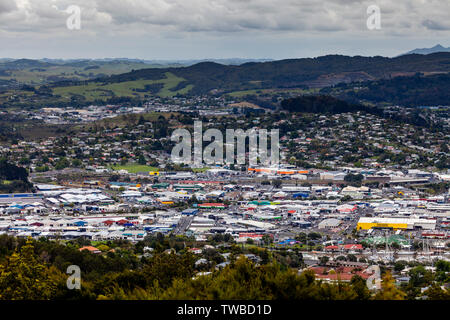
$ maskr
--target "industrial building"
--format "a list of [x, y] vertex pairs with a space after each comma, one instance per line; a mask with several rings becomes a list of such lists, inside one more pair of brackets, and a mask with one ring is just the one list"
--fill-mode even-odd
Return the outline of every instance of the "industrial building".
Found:
[[361, 217], [358, 222], [357, 226], [357, 230], [368, 230], [373, 228], [386, 229], [395, 229], [393, 230], [401, 229], [408, 230], [419, 229], [434, 230], [436, 226], [436, 220], [429, 219], [415, 218], [395, 218], [373, 217]]

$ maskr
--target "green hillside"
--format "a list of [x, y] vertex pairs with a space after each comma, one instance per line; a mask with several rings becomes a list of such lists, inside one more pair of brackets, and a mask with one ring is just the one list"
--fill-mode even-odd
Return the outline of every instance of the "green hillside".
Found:
[[[203, 62], [187, 67], [145, 68], [89, 80], [70, 79], [33, 86], [19, 86], [2, 90], [2, 81], [9, 81], [0, 79], [0, 106], [4, 108], [39, 108], [43, 106], [79, 106], [105, 102], [113, 104], [122, 103], [139, 103], [149, 97], [172, 97], [176, 95], [202, 95], [209, 94], [220, 95], [227, 94], [238, 99], [250, 95], [260, 95], [283, 94], [288, 95], [315, 94], [320, 90], [329, 87], [333, 91], [344, 84], [350, 84], [343, 97], [346, 100], [370, 100], [373, 92], [380, 92], [376, 87], [370, 93], [352, 94], [360, 84], [379, 83], [378, 87], [385, 93], [382, 97], [400, 104], [411, 103], [411, 96], [419, 96], [414, 90], [415, 86], [421, 90], [420, 97], [428, 96], [427, 103], [432, 104], [436, 97], [440, 97], [440, 101], [446, 100], [447, 95], [443, 93], [436, 95], [428, 90], [422, 90], [428, 81], [438, 74], [444, 75], [450, 72], [450, 53], [436, 53], [427, 55], [406, 55], [394, 58], [330, 55], [316, 58], [294, 59], [265, 62], [253, 62], [240, 65], [224, 65], [212, 62]], [[55, 64], [29, 60], [2, 63], [9, 68], [16, 67], [21, 73], [26, 68], [32, 68], [37, 73], [59, 67]], [[405, 91], [400, 86], [393, 91], [388, 86], [397, 86], [396, 82], [389, 79], [406, 78], [413, 78], [421, 72], [424, 85], [413, 81], [409, 83], [408, 95], [400, 94]], [[99, 65], [91, 65], [92, 61], [81, 61], [63, 64], [67, 68], [84, 68], [87, 73], [93, 70], [101, 71], [103, 67]], [[130, 68], [135, 62], [125, 61], [105, 62], [109, 69], [115, 63], [118, 67], [126, 63]], [[12, 71], [2, 71], [0, 63], [0, 74]], [[3, 86], [8, 87], [10, 83], [6, 82]]]
[[185, 79], [180, 78], [169, 72], [166, 72], [164, 78], [157, 80], [148, 80], [142, 79], [112, 83], [96, 82], [90, 82], [86, 84], [62, 87], [53, 87], [53, 94], [59, 96], [65, 100], [69, 100], [72, 95], [82, 95], [88, 100], [103, 100], [114, 96], [129, 97], [138, 97], [143, 98], [149, 95], [157, 95], [163, 97], [170, 97], [179, 94], [185, 94], [192, 88], [192, 84], [176, 91], [172, 90]]
[[165, 73], [169, 72], [187, 81], [179, 85], [179, 89], [192, 84], [191, 94], [220, 93], [228, 93], [238, 91], [277, 88], [321, 88], [341, 83], [348, 83], [356, 81], [366, 81], [399, 76], [411, 76], [418, 72], [428, 73], [439, 72], [450, 72], [450, 53], [437, 53], [428, 55], [410, 55], [393, 58], [379, 57], [364, 57], [358, 56], [352, 57], [337, 55], [332, 55], [315, 58], [282, 60], [278, 61], [258, 63], [248, 63], [238, 66], [228, 66], [210, 62], [204, 62], [188, 67], [160, 69], [143, 69], [110, 77], [102, 80], [111, 83], [133, 81], [138, 79], [157, 80], [162, 78]]

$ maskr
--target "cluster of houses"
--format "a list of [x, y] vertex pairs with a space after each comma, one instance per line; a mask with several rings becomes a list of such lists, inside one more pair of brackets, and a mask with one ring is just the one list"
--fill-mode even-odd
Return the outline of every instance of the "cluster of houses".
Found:
[[[430, 240], [430, 248], [445, 257], [447, 252], [450, 205], [448, 189], [441, 189], [450, 179], [450, 172], [446, 169], [448, 136], [440, 132], [431, 133], [425, 128], [408, 125], [386, 125], [386, 119], [363, 113], [301, 116], [263, 113], [248, 120], [233, 116], [220, 118], [207, 116], [219, 115], [224, 109], [228, 113], [241, 112], [246, 106], [219, 98], [204, 97], [186, 98], [175, 97], [169, 101], [157, 97], [140, 107], [95, 106], [79, 109], [44, 108], [31, 115], [35, 119], [53, 123], [87, 122], [128, 113], [161, 112], [171, 111], [198, 112], [208, 127], [239, 125], [244, 129], [269, 127], [280, 128], [280, 159], [283, 164], [275, 167], [251, 167], [228, 165], [196, 168], [190, 165], [175, 167], [170, 158], [170, 129], [182, 126], [184, 117], [191, 121], [192, 117], [182, 114], [172, 115], [159, 123], [142, 118], [136, 123], [77, 131], [71, 136], [55, 136], [18, 142], [14, 144], [0, 146], [0, 157], [6, 156], [10, 162], [28, 167], [34, 187], [34, 193], [0, 194], [0, 232], [23, 237], [71, 239], [82, 237], [93, 240], [127, 239], [135, 242], [155, 232], [191, 235], [201, 242], [214, 234], [229, 234], [238, 242], [263, 241], [266, 234], [279, 246], [294, 246], [300, 244], [296, 237], [301, 233], [320, 233], [323, 239], [309, 241], [318, 247], [321, 255], [353, 251], [359, 254], [373, 254], [361, 252], [362, 240], [381, 245], [386, 232], [402, 238], [402, 249], [406, 250], [409, 241]], [[427, 186], [438, 186], [432, 196]], [[316, 270], [323, 275], [327, 270]]]
[[[72, 239], [81, 237], [91, 240], [105, 240], [122, 239], [138, 241], [155, 232], [191, 235], [201, 242], [214, 234], [229, 234], [238, 242], [263, 241], [264, 235], [269, 235], [278, 245], [289, 246], [297, 244], [296, 235], [303, 232], [318, 232], [327, 238], [317, 242], [327, 255], [342, 251], [360, 252], [363, 244], [347, 239], [346, 235], [356, 232], [360, 234], [361, 239], [374, 238], [381, 229], [411, 240], [435, 239], [431, 246], [442, 247], [445, 255], [450, 223], [449, 193], [431, 197], [425, 197], [404, 185], [382, 188], [354, 187], [334, 184], [298, 185], [283, 184], [279, 186], [262, 184], [254, 179], [242, 184], [218, 179], [224, 175], [235, 175], [225, 168], [202, 173], [211, 180], [185, 180], [199, 177], [183, 176], [184, 180], [172, 179], [150, 183], [85, 181], [84, 186], [79, 187], [50, 184], [35, 184], [36, 193], [11, 194], [0, 195], [0, 232], [22, 237]], [[292, 169], [283, 168], [282, 173], [262, 171], [249, 173], [254, 176], [270, 174], [284, 175]], [[416, 171], [415, 178], [423, 172]]]

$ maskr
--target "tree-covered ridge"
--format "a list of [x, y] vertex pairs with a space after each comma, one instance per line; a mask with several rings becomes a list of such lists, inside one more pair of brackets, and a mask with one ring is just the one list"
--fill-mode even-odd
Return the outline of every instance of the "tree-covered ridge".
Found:
[[281, 109], [291, 112], [318, 113], [333, 113], [331, 114], [341, 113], [363, 111], [367, 111], [372, 114], [375, 110], [379, 115], [380, 111], [379, 109], [364, 106], [360, 104], [352, 104], [342, 100], [326, 95], [319, 95], [317, 96], [301, 96], [294, 98], [283, 100], [281, 104]]
[[[214, 90], [225, 92], [240, 90], [268, 88], [299, 87], [317, 86], [323, 87], [342, 82], [369, 80], [392, 77], [403, 74], [413, 74], [417, 72], [450, 72], [450, 53], [438, 53], [427, 55], [407, 55], [394, 58], [380, 57], [382, 56], [373, 57], [330, 55], [314, 58], [292, 59], [259, 63], [253, 62], [237, 66], [220, 64], [211, 62], [203, 62], [188, 67], [143, 69], [86, 82], [85, 85], [92, 82], [113, 83], [141, 80], [155, 80], [162, 79], [166, 73], [171, 73], [186, 80], [182, 86], [194, 85], [189, 94], [204, 94]], [[68, 86], [82, 83], [69, 81], [64, 83], [55, 84], [55, 86], [63, 85]]]
[[365, 104], [349, 102], [329, 95], [322, 95], [301, 96], [293, 98], [285, 99], [281, 101], [281, 109], [285, 111], [302, 113], [325, 114], [334, 114], [358, 112], [363, 112], [387, 119], [393, 120], [399, 123], [406, 123], [422, 127], [426, 127], [435, 130], [444, 130], [442, 122], [431, 121], [430, 117], [425, 117], [422, 110], [420, 108], [408, 109], [408, 112], [399, 112], [388, 108], [367, 106]]
[[[212, 62], [203, 62], [187, 67], [176, 67], [136, 69], [130, 72], [92, 78], [88, 80], [74, 79], [60, 81], [56, 79], [39, 86], [17, 84], [11, 87], [5, 83], [4, 89], [0, 88], [0, 105], [5, 108], [36, 109], [44, 107], [79, 107], [94, 104], [109, 104], [140, 105], [151, 96], [163, 98], [177, 96], [225, 95], [246, 92], [270, 91], [282, 93], [283, 91], [300, 90], [312, 93], [324, 87], [323, 93], [336, 95], [348, 101], [357, 102], [364, 100], [396, 103], [400, 105], [448, 104], [448, 74], [450, 70], [450, 53], [437, 53], [427, 55], [407, 55], [394, 58], [331, 55], [314, 58], [292, 59], [257, 63], [253, 62], [240, 65], [224, 65]], [[257, 103], [264, 107], [274, 107], [270, 100], [257, 99]], [[440, 73], [441, 76], [431, 76], [409, 79], [419, 73], [426, 75]]]
[[[384, 272], [381, 291], [375, 292], [369, 291], [363, 278], [355, 274], [350, 282], [326, 283], [316, 280], [313, 272], [309, 270], [299, 273], [297, 268], [292, 268], [270, 257], [266, 249], [257, 249], [264, 251], [267, 256], [257, 265], [241, 255], [242, 251], [239, 246], [232, 246], [230, 264], [221, 269], [213, 268], [199, 269], [195, 262], [199, 260], [182, 245], [190, 240], [165, 237], [159, 234], [148, 238], [134, 245], [126, 241], [114, 241], [96, 246], [103, 254], [95, 254], [78, 249], [89, 242], [80, 238], [75, 241], [62, 242], [43, 239], [38, 241], [13, 238], [5, 235], [0, 236], [0, 299], [7, 300], [38, 299], [148, 299], [152, 300], [165, 299], [217, 299], [221, 300], [244, 299], [349, 300], [393, 300], [414, 299], [420, 295], [420, 286], [429, 285], [429, 289], [423, 293], [430, 299], [446, 300], [450, 298], [450, 292], [441, 288], [440, 284], [449, 282], [450, 263], [443, 261], [436, 264], [437, 271], [433, 274], [420, 266], [414, 268], [410, 271], [411, 281], [402, 288], [397, 287], [389, 271]], [[69, 265], [78, 265], [81, 270], [81, 290], [68, 290], [66, 285], [68, 277], [66, 270]], [[218, 251], [205, 251], [208, 259], [220, 261]], [[141, 255], [147, 246], [153, 248], [152, 255]], [[211, 272], [205, 275], [199, 275], [198, 270]]]
[[441, 105], [446, 106], [450, 105], [450, 74], [442, 74], [430, 76], [425, 76], [418, 74], [411, 77], [398, 77], [391, 79], [383, 79], [360, 83], [343, 84], [339, 85], [334, 88], [326, 88], [322, 89], [321, 93], [330, 93], [337, 90], [337, 96], [346, 100], [353, 101], [359, 101], [363, 100], [375, 103], [383, 103], [383, 102], [410, 107], [421, 106], [436, 106]]

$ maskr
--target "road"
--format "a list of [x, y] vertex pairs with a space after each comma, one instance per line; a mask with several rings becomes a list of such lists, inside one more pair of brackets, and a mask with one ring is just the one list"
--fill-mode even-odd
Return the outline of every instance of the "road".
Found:
[[183, 216], [179, 221], [174, 231], [174, 233], [175, 235], [180, 234], [182, 234], [188, 229], [194, 218], [194, 216]]

